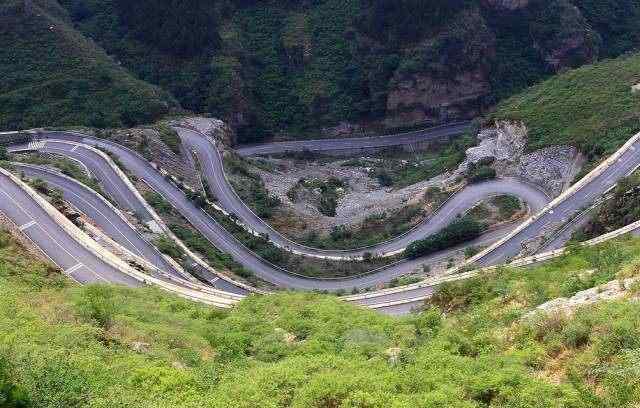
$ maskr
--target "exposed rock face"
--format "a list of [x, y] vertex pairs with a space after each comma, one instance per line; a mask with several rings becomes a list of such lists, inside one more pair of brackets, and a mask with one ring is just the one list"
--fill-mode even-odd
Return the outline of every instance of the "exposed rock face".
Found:
[[634, 278], [627, 278], [629, 279], [615, 280], [606, 284], [579, 292], [570, 298], [557, 298], [542, 304], [532, 311], [525, 315], [525, 319], [531, 317], [541, 312], [548, 314], [553, 313], [559, 313], [567, 315], [571, 315], [579, 307], [596, 303], [602, 301], [619, 299], [628, 295], [628, 289], [638, 280]]
[[[491, 71], [497, 62], [495, 28], [484, 16], [485, 12], [478, 9], [461, 13], [456, 20], [441, 33], [413, 49], [413, 57], [396, 71], [389, 85], [385, 125], [391, 127], [432, 124], [475, 117], [482, 114], [487, 106], [491, 104], [493, 95]], [[512, 23], [526, 26], [530, 41], [529, 47], [533, 47], [548, 70], [557, 72], [570, 67], [576, 67], [593, 62], [598, 58], [601, 41], [599, 34], [593, 30], [579, 9], [568, 0], [531, 1], [527, 0], [482, 0], [481, 4], [496, 19], [508, 19]]]
[[468, 149], [466, 153], [467, 158], [459, 167], [457, 171], [460, 175], [468, 170], [470, 164], [475, 164], [492, 161], [499, 176], [515, 176], [536, 184], [553, 196], [559, 195], [573, 179], [581, 164], [581, 157], [576, 148], [569, 146], [556, 146], [540, 149], [531, 153], [525, 154], [527, 139], [527, 127], [520, 123], [503, 121], [496, 123], [495, 127], [483, 130], [477, 136], [480, 142], [478, 146]]
[[505, 172], [509, 172], [524, 178], [533, 183], [543, 186], [547, 191], [553, 195], [557, 195], [565, 189], [572, 180], [579, 169], [582, 160], [576, 148], [569, 146], [555, 146], [538, 150], [529, 154], [522, 156], [515, 167], [506, 169]]
[[482, 109], [485, 104], [483, 100], [491, 91], [489, 80], [490, 62], [495, 54], [495, 37], [478, 10], [462, 12], [451, 26], [434, 38], [427, 41], [415, 49], [411, 59], [413, 67], [400, 68], [391, 80], [387, 102], [387, 126], [393, 127], [429, 123], [439, 123], [454, 119], [470, 119], [482, 113]]
[[524, 151], [527, 139], [526, 140], [527, 132], [526, 127], [522, 124], [511, 122], [498, 122], [495, 128], [491, 128], [483, 130], [477, 136], [480, 142], [479, 146], [473, 147], [467, 150], [467, 162], [476, 163], [490, 158], [498, 161], [502, 160], [511, 161], [515, 158], [519, 157]]
[[490, 88], [485, 70], [478, 69], [474, 71], [461, 73], [452, 79], [439, 78], [417, 74], [398, 81], [388, 96], [387, 107], [391, 115], [385, 123], [390, 127], [397, 127], [408, 124], [431, 123], [438, 123], [446, 121], [450, 118], [461, 119], [469, 119], [482, 114], [482, 106], [481, 99], [489, 94]]
[[534, 42], [534, 46], [540, 53], [546, 63], [552, 70], [557, 71], [567, 67], [575, 67], [595, 61], [598, 57], [600, 45], [602, 41], [598, 33], [592, 29], [579, 9], [567, 0], [552, 0], [548, 6], [536, 5], [531, 7], [534, 15], [538, 15], [549, 20], [550, 24], [533, 23], [530, 30]]

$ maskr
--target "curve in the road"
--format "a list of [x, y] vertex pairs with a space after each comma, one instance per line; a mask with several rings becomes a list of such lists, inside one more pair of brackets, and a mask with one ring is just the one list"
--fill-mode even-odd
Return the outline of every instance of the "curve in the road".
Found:
[[175, 127], [184, 144], [198, 156], [202, 173], [211, 191], [217, 200], [217, 204], [234, 215], [255, 232], [266, 235], [275, 245], [300, 255], [337, 260], [362, 259], [367, 253], [379, 256], [387, 256], [399, 254], [412, 242], [433, 234], [451, 223], [457, 216], [490, 196], [501, 194], [514, 195], [525, 201], [533, 212], [537, 212], [549, 202], [550, 198], [537, 187], [514, 178], [500, 179], [468, 186], [452, 196], [437, 212], [406, 233], [381, 243], [361, 248], [345, 250], [318, 249], [297, 243], [289, 239], [276, 230], [252, 211], [237, 194], [226, 177], [222, 156], [214, 141], [196, 131], [180, 127]]
[[[585, 204], [592, 201], [614, 186], [618, 180], [634, 171], [640, 164], [640, 155], [635, 153], [640, 146], [637, 135], [614, 156], [615, 160], [611, 160], [596, 174], [590, 174], [572, 188], [569, 194], [564, 195], [561, 200], [555, 201], [542, 212], [531, 218], [523, 227], [508, 235], [506, 239], [501, 240], [499, 245], [493, 246], [475, 260], [481, 265], [489, 265], [498, 263], [505, 259], [516, 255], [520, 252], [522, 244], [528, 239], [538, 234], [546, 227], [566, 221], [580, 210]], [[427, 295], [430, 288], [410, 285], [390, 292], [386, 291], [379, 294], [378, 301], [384, 296], [389, 296], [389, 302], [391, 303], [400, 296], [404, 299], [412, 299]], [[122, 156], [113, 150], [119, 149], [128, 150], [107, 142], [105, 147], [118, 155], [122, 162]], [[309, 279], [315, 284], [311, 287], [323, 289], [317, 285], [318, 280]], [[92, 143], [89, 139], [82, 142]], [[129, 163], [124, 164], [131, 170]], [[104, 142], [92, 142], [99, 145]], [[406, 262], [401, 265], [407, 265], [412, 262]], [[358, 287], [354, 285], [342, 288]], [[147, 162], [143, 163], [152, 168]], [[394, 265], [391, 269], [398, 266]]]
[[[449, 250], [429, 257], [407, 262], [400, 262], [365, 275], [354, 278], [323, 280], [293, 275], [266, 262], [247, 249], [222, 227], [201, 210], [193, 205], [176, 186], [170, 183], [145, 160], [130, 150], [118, 145], [90, 138], [84, 138], [83, 142], [97, 145], [107, 149], [117, 156], [132, 173], [143, 180], [162, 195], [218, 248], [230, 254], [239, 262], [262, 278], [275, 284], [291, 288], [332, 290], [370, 287], [410, 272], [422, 264], [429, 264], [451, 255], [455, 251]], [[96, 156], [87, 161], [84, 157], [90, 150], [63, 140], [58, 140], [61, 134], [50, 134], [53, 138], [40, 145], [40, 150], [58, 154], [69, 155], [91, 166], [97, 163]], [[484, 236], [476, 242], [485, 245], [505, 234], [515, 226], [506, 226]], [[103, 169], [102, 174], [109, 175], [108, 166], [102, 164]], [[534, 189], [540, 198], [537, 206], [543, 202], [542, 194]], [[67, 135], [67, 139], [77, 139], [76, 135]], [[522, 184], [525, 191], [532, 189], [528, 185]], [[105, 185], [105, 191], [116, 187]], [[446, 216], [454, 218], [455, 214], [451, 212]], [[473, 205], [475, 201], [470, 203], [465, 209]], [[483, 194], [480, 189], [477, 194]]]

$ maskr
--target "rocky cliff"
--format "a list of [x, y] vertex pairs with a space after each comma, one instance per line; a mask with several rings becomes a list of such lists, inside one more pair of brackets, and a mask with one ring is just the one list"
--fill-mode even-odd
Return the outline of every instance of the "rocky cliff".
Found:
[[550, 73], [592, 62], [598, 58], [601, 41], [599, 34], [592, 30], [579, 9], [567, 0], [529, 2], [528, 0], [482, 0], [481, 7], [462, 13], [436, 36], [419, 45], [409, 53], [414, 60], [420, 61], [420, 68], [408, 71], [401, 66], [390, 80], [385, 124], [390, 127], [425, 124], [435, 124], [452, 120], [473, 118], [483, 113], [493, 102], [496, 89], [509, 79], [497, 74], [495, 65], [512, 63], [497, 50], [505, 47], [496, 36], [505, 36], [499, 30], [500, 21], [509, 21], [522, 26], [529, 37], [527, 46], [532, 49], [542, 72]]

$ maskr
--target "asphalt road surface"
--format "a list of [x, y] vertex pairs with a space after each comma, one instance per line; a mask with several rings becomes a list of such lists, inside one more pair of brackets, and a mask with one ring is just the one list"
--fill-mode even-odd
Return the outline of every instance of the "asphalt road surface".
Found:
[[[219, 249], [229, 254], [238, 262], [261, 278], [282, 287], [301, 289], [340, 290], [350, 290], [354, 288], [364, 288], [374, 286], [411, 272], [424, 264], [428, 265], [449, 258], [456, 250], [448, 250], [431, 256], [410, 261], [404, 261], [367, 275], [353, 278], [327, 280], [310, 278], [294, 275], [265, 261], [246, 248], [221, 226], [195, 205], [176, 187], [170, 183], [143, 158], [136, 153], [116, 144], [109, 143], [85, 137], [84, 142], [98, 146], [110, 151], [134, 174], [145, 181], [168, 201], [186, 218], [211, 242]], [[45, 135], [56, 139], [47, 141], [41, 151], [50, 151], [51, 145], [55, 148], [56, 153], [65, 155], [73, 149], [73, 157], [81, 162], [85, 163], [84, 152], [90, 151], [58, 140], [62, 137], [77, 140], [77, 136], [55, 132]], [[511, 225], [487, 234], [469, 245], [484, 245], [497, 240], [515, 227]], [[102, 164], [103, 171], [97, 176], [99, 180], [102, 175], [109, 176], [106, 164]], [[102, 187], [109, 193], [110, 188], [115, 188], [116, 180]], [[90, 154], [89, 159], [95, 164], [95, 154]], [[539, 195], [540, 191], [534, 190]]]
[[106, 283], [121, 284], [134, 287], [141, 286], [140, 282], [114, 268], [101, 260], [71, 237], [62, 227], [23, 190], [19, 187], [7, 176], [0, 174], [0, 210], [13, 220], [22, 232], [30, 239], [67, 275], [79, 283]]
[[[429, 264], [433, 259], [450, 256], [450, 251], [444, 251], [428, 258], [402, 262], [382, 269], [366, 276], [347, 279], [326, 280], [312, 279], [293, 275], [274, 267], [260, 259], [245, 248], [219, 225], [191, 203], [178, 188], [168, 182], [140, 156], [123, 147], [113, 144], [62, 132], [49, 132], [42, 135], [54, 139], [63, 138], [100, 146], [114, 153], [129, 171], [141, 178], [162, 195], [215, 245], [262, 278], [284, 287], [304, 289], [324, 289], [331, 290], [369, 287], [407, 273], [425, 263]], [[547, 226], [561, 224], [615, 185], [618, 180], [634, 171], [640, 164], [640, 155], [637, 154], [640, 142], [636, 142], [632, 149], [624, 153], [617, 162], [571, 196], [540, 216], [532, 223], [508, 239], [501, 245], [479, 260], [478, 264], [482, 266], [494, 265], [518, 254], [524, 242], [536, 236]], [[208, 148], [196, 140], [204, 138], [196, 134], [186, 135], [182, 130], [182, 135], [188, 145], [192, 146], [201, 159], [206, 179], [219, 180], [211, 184], [224, 187], [226, 180], [217, 165], [221, 165], [219, 154], [207, 140]], [[408, 300], [429, 295], [434, 289], [427, 287], [382, 295], [362, 302], [362, 304], [378, 304], [384, 302]], [[84, 154], [82, 148], [72, 147], [66, 152], [57, 152], [76, 158], [87, 165], [98, 179], [109, 176], [104, 173], [104, 165]], [[493, 242], [508, 233], [512, 227], [501, 231], [495, 231], [472, 244], [478, 245]], [[409, 302], [403, 305], [389, 307], [387, 311], [393, 313], [403, 312], [415, 305]], [[7, 200], [3, 200], [0, 209], [6, 212], [15, 207]], [[231, 195], [222, 198], [231, 205], [238, 197], [230, 189]], [[117, 192], [117, 187], [104, 183], [104, 188], [109, 194]], [[50, 141], [45, 144], [56, 149], [60, 148], [64, 143]], [[3, 194], [7, 194], [8, 186], [0, 180]], [[128, 203], [130, 210], [138, 211], [136, 203]], [[252, 228], [259, 230], [260, 224], [248, 222]], [[121, 198], [126, 204], [126, 193], [120, 192]], [[45, 225], [48, 232], [56, 226]], [[12, 218], [19, 218], [18, 214], [10, 213]], [[442, 214], [442, 223], [448, 218]], [[533, 209], [536, 204], [530, 203]]]
[[469, 122], [464, 122], [421, 130], [390, 135], [354, 138], [326, 139], [291, 141], [239, 146], [235, 149], [237, 153], [243, 156], [277, 154], [306, 151], [315, 152], [321, 152], [364, 149], [416, 144], [464, 134], [469, 128]]
[[[49, 169], [33, 166], [14, 163], [14, 167], [22, 174], [31, 179], [40, 179], [44, 181], [51, 187], [62, 191], [64, 199], [89, 218], [109, 237], [135, 255], [147, 260], [160, 270], [168, 273], [178, 278], [185, 279], [183, 273], [176, 268], [150, 243], [119, 214], [93, 191], [77, 181], [63, 176]], [[157, 278], [165, 278], [160, 273]]]

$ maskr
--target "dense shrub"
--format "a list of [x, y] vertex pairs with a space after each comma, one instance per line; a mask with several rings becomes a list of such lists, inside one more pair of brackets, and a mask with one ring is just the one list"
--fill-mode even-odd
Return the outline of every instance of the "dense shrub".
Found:
[[421, 240], [412, 242], [405, 250], [405, 255], [410, 258], [415, 258], [433, 253], [444, 249], [449, 248], [476, 238], [482, 233], [484, 226], [480, 223], [468, 217], [461, 217], [439, 232]]
[[470, 170], [468, 176], [467, 176], [470, 183], [476, 183], [496, 178], [496, 170], [492, 167], [485, 165], [480, 165]]

